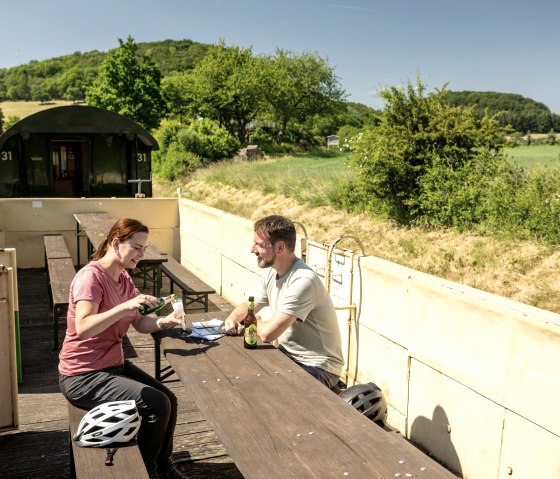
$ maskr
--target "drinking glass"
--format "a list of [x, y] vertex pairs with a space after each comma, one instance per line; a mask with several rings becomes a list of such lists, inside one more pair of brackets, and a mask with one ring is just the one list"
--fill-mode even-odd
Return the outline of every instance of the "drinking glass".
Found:
[[180, 335], [182, 337], [188, 337], [188, 331], [186, 325], [184, 308], [183, 307], [183, 303], [181, 298], [176, 298], [171, 301], [171, 304], [174, 312], [174, 316], [181, 319], [182, 327], [182, 331]]

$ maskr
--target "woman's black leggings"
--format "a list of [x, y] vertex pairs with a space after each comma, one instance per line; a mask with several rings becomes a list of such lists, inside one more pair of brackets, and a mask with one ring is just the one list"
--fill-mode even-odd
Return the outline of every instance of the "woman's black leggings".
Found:
[[69, 376], [59, 375], [59, 381], [61, 392], [71, 404], [84, 409], [91, 409], [104, 402], [127, 400], [135, 400], [139, 413], [142, 419], [137, 439], [140, 450], [149, 473], [155, 471], [158, 466], [164, 469], [172, 453], [174, 432], [177, 416], [177, 399], [174, 393], [150, 375], [127, 360], [122, 366], [88, 373], [76, 376]]

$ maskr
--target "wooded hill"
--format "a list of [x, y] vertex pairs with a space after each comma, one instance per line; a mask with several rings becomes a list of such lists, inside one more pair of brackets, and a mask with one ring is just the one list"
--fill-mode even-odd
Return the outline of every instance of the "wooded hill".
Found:
[[461, 106], [473, 106], [479, 115], [483, 115], [486, 109], [492, 115], [500, 113], [499, 121], [503, 125], [511, 125], [514, 130], [525, 133], [547, 133], [553, 130], [557, 132], [560, 128], [560, 115], [554, 113], [545, 105], [517, 94], [490, 92], [464, 91], [456, 92], [448, 91], [446, 95], [449, 102], [454, 105]]
[[[26, 64], [10, 68], [0, 69], [0, 101], [38, 101], [61, 100], [80, 101], [84, 99], [86, 89], [92, 84], [100, 65], [107, 53], [95, 50], [82, 53], [78, 51], [72, 54], [41, 61], [34, 60]], [[510, 124], [516, 132], [547, 133], [552, 130], [560, 132], [560, 115], [551, 112], [549, 108], [543, 104], [517, 94], [490, 92], [462, 91], [457, 92], [447, 91], [448, 101], [454, 105], [473, 106], [482, 115], [487, 108], [490, 114], [502, 113], [500, 121], [503, 125]], [[153, 62], [158, 65], [164, 78], [177, 73], [192, 69], [197, 62], [206, 55], [209, 45], [185, 39], [138, 43], [138, 56], [148, 54]]]
[[[41, 61], [32, 61], [27, 64], [5, 69], [0, 69], [0, 101], [14, 101], [83, 100], [85, 96], [85, 89], [91, 85], [107, 52], [94, 51], [82, 53], [78, 51], [72, 54]], [[209, 45], [186, 40], [166, 40], [155, 42], [138, 43], [138, 56], [148, 54], [153, 62], [159, 66], [163, 77], [168, 76], [174, 73], [191, 69], [207, 52]]]

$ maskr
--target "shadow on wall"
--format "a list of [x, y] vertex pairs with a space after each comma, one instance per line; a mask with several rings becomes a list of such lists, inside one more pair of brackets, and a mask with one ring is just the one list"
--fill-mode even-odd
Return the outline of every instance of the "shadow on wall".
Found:
[[415, 419], [411, 427], [410, 436], [411, 441], [425, 451], [430, 451], [432, 455], [437, 456], [437, 460], [457, 475], [462, 478], [462, 470], [458, 455], [452, 442], [450, 437], [449, 420], [443, 408], [438, 405], [433, 412], [432, 419], [420, 416]]

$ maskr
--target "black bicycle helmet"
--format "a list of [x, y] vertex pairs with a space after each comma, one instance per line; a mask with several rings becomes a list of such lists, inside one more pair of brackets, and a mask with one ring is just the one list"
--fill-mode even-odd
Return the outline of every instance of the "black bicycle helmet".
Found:
[[339, 396], [356, 409], [380, 426], [384, 428], [387, 417], [387, 405], [381, 389], [375, 384], [370, 382], [366, 384], [357, 384], [341, 392]]

